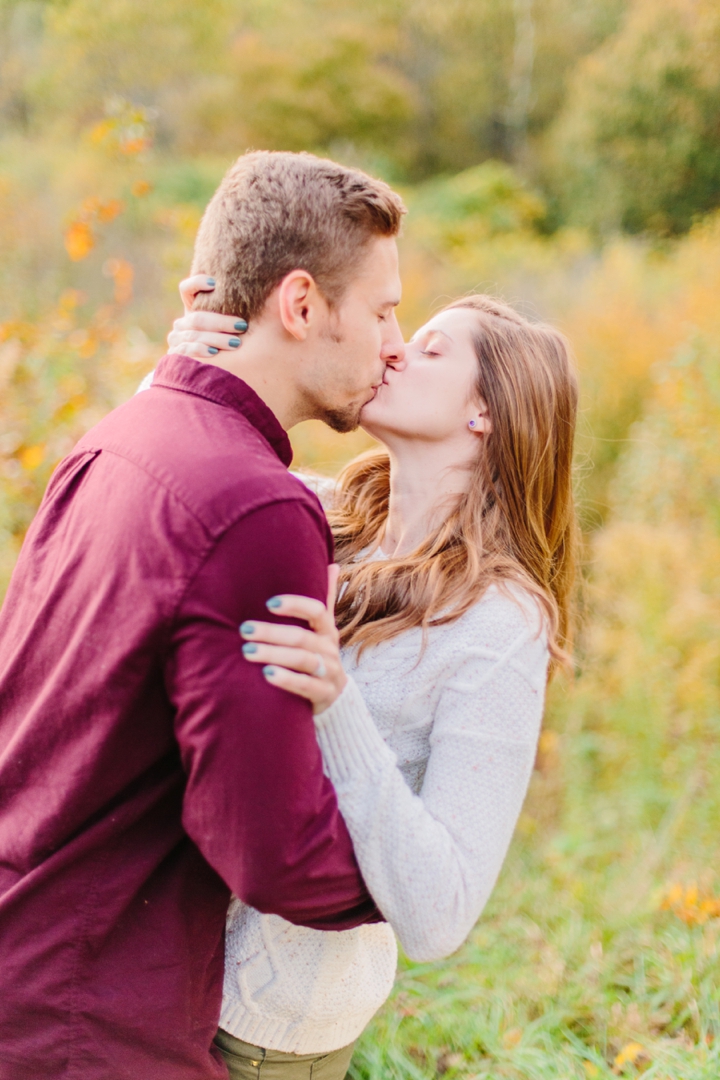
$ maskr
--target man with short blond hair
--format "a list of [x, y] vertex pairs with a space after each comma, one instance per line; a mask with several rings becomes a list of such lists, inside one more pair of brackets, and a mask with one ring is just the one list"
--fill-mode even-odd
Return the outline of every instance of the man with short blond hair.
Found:
[[325, 598], [332, 540], [316, 497], [286, 471], [292, 455], [285, 429], [313, 416], [347, 431], [376, 391], [388, 364], [403, 364], [403, 344], [394, 313], [400, 290], [395, 241], [404, 207], [387, 186], [359, 172], [305, 155], [251, 154], [231, 169], [208, 208], [198, 236], [196, 262], [217, 278], [211, 305], [253, 318], [243, 344], [229, 359], [166, 355], [158, 365], [151, 389], [117, 409], [86, 435], [57, 469], [24, 544], [0, 619], [0, 1080], [46, 1077], [80, 1080], [210, 1080], [228, 1075], [213, 1041], [220, 1011], [224, 922], [230, 891], [255, 907], [304, 925], [337, 930], [380, 918], [363, 884], [332, 787], [323, 774], [309, 703], [272, 687], [242, 655], [239, 627], [245, 619], [268, 618], [266, 600], [282, 592]]
[[369, 241], [378, 236], [397, 237], [405, 209], [400, 198], [386, 183], [314, 155], [259, 151], [244, 155], [229, 169], [205, 211], [196, 239], [192, 273], [207, 273], [216, 279], [216, 288], [200, 305], [204, 309], [253, 319], [262, 311], [273, 287], [299, 265], [310, 273], [327, 300], [337, 304], [363, 258]]

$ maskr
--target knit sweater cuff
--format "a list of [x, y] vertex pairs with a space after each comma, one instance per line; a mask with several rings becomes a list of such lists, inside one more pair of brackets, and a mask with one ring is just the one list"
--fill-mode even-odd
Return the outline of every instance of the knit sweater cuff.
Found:
[[325, 711], [315, 716], [316, 731], [325, 764], [335, 785], [350, 781], [360, 776], [376, 776], [395, 766], [395, 756], [379, 734], [356, 683], [348, 676], [347, 684], [335, 702]]

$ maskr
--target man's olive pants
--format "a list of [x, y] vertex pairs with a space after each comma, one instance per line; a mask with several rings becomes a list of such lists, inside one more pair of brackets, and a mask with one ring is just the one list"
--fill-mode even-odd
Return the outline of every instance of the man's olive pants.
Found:
[[299, 1055], [261, 1048], [245, 1042], [220, 1029], [216, 1036], [215, 1041], [228, 1067], [231, 1080], [343, 1080], [350, 1064], [354, 1043], [339, 1050], [322, 1055]]

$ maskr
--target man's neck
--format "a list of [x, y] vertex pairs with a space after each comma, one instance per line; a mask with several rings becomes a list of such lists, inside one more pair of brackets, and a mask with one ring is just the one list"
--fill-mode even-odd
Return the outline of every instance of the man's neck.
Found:
[[251, 328], [243, 338], [241, 348], [235, 354], [224, 350], [215, 356], [207, 358], [204, 362], [221, 368], [241, 379], [255, 391], [273, 413], [285, 431], [309, 417], [306, 413], [305, 404], [294, 383], [288, 376], [288, 367], [281, 362], [285, 351], [281, 344], [271, 342], [269, 333]]

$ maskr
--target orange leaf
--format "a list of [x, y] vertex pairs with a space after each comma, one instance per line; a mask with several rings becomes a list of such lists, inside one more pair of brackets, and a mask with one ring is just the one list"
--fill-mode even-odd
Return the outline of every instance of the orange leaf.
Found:
[[67, 228], [64, 239], [66, 250], [70, 258], [74, 261], [79, 261], [87, 257], [95, 245], [94, 235], [89, 225], [83, 221], [76, 220]]
[[112, 132], [117, 125], [117, 121], [110, 119], [105, 119], [95, 124], [91, 130], [89, 135], [91, 142], [98, 144], [103, 142]]
[[619, 1052], [614, 1061], [613, 1071], [618, 1073], [628, 1064], [635, 1064], [641, 1056], [645, 1054], [645, 1050], [641, 1043], [632, 1042], [628, 1044]]
[[502, 1041], [505, 1049], [511, 1049], [515, 1047], [520, 1043], [522, 1036], [522, 1030], [519, 1028], [512, 1028], [503, 1035]]
[[23, 468], [27, 471], [33, 471], [41, 465], [45, 456], [45, 448], [41, 445], [36, 445], [25, 448], [20, 455], [20, 461]]
[[138, 180], [133, 183], [131, 190], [134, 197], [140, 198], [145, 196], [152, 191], [152, 185], [146, 180]]
[[124, 259], [108, 259], [103, 267], [104, 275], [113, 279], [115, 287], [114, 294], [115, 301], [119, 304], [127, 303], [132, 298], [134, 271], [132, 265]]
[[58, 302], [58, 308], [61, 313], [65, 315], [73, 311], [75, 308], [86, 300], [85, 294], [78, 290], [74, 289], [67, 289], [61, 295]]
[[135, 155], [140, 153], [144, 150], [149, 147], [150, 143], [149, 139], [141, 137], [127, 139], [122, 141], [119, 148], [122, 153], [129, 156]]
[[105, 203], [101, 203], [98, 207], [97, 213], [98, 219], [102, 222], [110, 222], [125, 210], [124, 203], [118, 199], [110, 199]]

